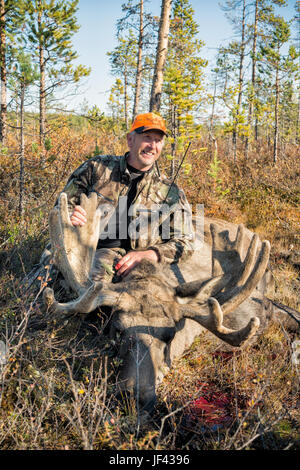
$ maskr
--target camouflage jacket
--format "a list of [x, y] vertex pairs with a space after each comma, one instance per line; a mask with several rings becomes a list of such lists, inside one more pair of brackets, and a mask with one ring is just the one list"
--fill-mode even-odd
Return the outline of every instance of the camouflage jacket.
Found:
[[[192, 227], [192, 213], [183, 191], [175, 184], [171, 185], [165, 177], [159, 175], [154, 165], [138, 183], [136, 195], [129, 212], [129, 232], [131, 250], [141, 250], [152, 249], [156, 251], [161, 262], [170, 263], [188, 258], [192, 253], [194, 234]], [[126, 164], [126, 160], [129, 154], [127, 153], [123, 156], [96, 156], [83, 163], [70, 177], [63, 191], [68, 195], [70, 214], [76, 205], [80, 204], [80, 195], [83, 191], [87, 196], [93, 191], [98, 195], [99, 205], [110, 204], [115, 210], [121, 198], [126, 196], [130, 185], [130, 174]]]

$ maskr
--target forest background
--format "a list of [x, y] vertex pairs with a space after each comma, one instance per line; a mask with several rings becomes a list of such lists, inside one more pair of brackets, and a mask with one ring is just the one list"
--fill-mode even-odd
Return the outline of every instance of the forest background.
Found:
[[[183, 187], [192, 206], [203, 202], [206, 215], [244, 224], [272, 243], [271, 265], [276, 286], [274, 299], [299, 311], [299, 233], [300, 55], [300, 3], [281, 0], [225, 0], [217, 6], [225, 17], [232, 33], [208, 60], [195, 12], [189, 0], [162, 0], [159, 14], [154, 15], [150, 1], [129, 0], [120, 6], [119, 16], [112, 34], [116, 46], [106, 52], [113, 80], [104, 107], [85, 99], [91, 69], [80, 61], [75, 46], [78, 28], [78, 0], [0, 0], [0, 65], [1, 87], [0, 130], [0, 193], [1, 331], [10, 347], [11, 361], [5, 369], [5, 377], [12, 377], [7, 386], [2, 373], [1, 400], [5, 410], [1, 441], [8, 448], [105, 447], [125, 446], [131, 434], [133, 448], [152, 446], [158, 435], [159, 446], [182, 445], [190, 439], [172, 420], [170, 433], [165, 435], [152, 429], [142, 437], [131, 430], [118, 432], [115, 426], [112, 434], [107, 416], [98, 422], [92, 438], [85, 426], [86, 404], [78, 393], [72, 374], [73, 398], [69, 401], [81, 407], [82, 417], [76, 410], [65, 412], [65, 421], [53, 436], [50, 423], [63, 412], [52, 407], [53, 396], [42, 403], [30, 394], [41, 387], [38, 376], [28, 372], [28, 364], [38, 363], [27, 336], [29, 321], [41, 315], [38, 299], [47, 280], [42, 279], [38, 295], [24, 288], [24, 279], [38, 260], [48, 238], [48, 213], [71, 172], [86, 159], [99, 154], [122, 155], [126, 150], [126, 133], [135, 114], [152, 110], [166, 118], [169, 134], [159, 168], [172, 179], [180, 166], [178, 183]], [[239, 424], [231, 436], [195, 441], [195, 446], [232, 448], [244, 447], [266, 435], [265, 429], [272, 429], [272, 440], [259, 442], [268, 447], [295, 444], [299, 432], [292, 410], [296, 409], [295, 372], [291, 364], [292, 340], [283, 339], [285, 334], [277, 330], [268, 337], [268, 348], [287, 341], [282, 360], [290, 364], [276, 364], [276, 374], [268, 362], [258, 373], [268, 375], [268, 383], [274, 390], [266, 408], [267, 424], [263, 422], [254, 405], [253, 426]], [[245, 372], [242, 388], [251, 390], [246, 401], [250, 403], [260, 383], [252, 363], [252, 375]], [[204, 372], [193, 357], [185, 366], [186, 381], [193, 387], [191, 368], [198, 367], [197, 374]], [[165, 401], [168, 412], [175, 396], [169, 395]], [[185, 161], [180, 161], [190, 141], [191, 145]], [[92, 46], [96, 51], [107, 47], [102, 43]], [[270, 376], [270, 369], [279, 381], [275, 385]], [[42, 362], [36, 369], [51, 369]], [[289, 401], [288, 416], [282, 404]], [[282, 400], [283, 383], [289, 382]], [[67, 428], [71, 430], [65, 439], [61, 438]], [[39, 434], [33, 429], [38, 420]], [[240, 368], [246, 366], [241, 357]], [[257, 418], [262, 430], [258, 433]], [[78, 390], [84, 390], [81, 380]], [[254, 362], [262, 359], [254, 355]]]

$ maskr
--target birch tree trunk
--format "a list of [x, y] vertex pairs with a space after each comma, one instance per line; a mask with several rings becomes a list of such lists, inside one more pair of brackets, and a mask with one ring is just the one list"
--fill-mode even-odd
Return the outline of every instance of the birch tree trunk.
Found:
[[169, 34], [170, 20], [172, 0], [162, 0], [161, 11], [161, 15], [159, 28], [158, 41], [156, 56], [156, 60], [151, 92], [150, 105], [150, 112], [159, 112], [161, 103], [161, 96], [162, 90], [164, 69], [165, 65], [168, 47], [168, 38]]

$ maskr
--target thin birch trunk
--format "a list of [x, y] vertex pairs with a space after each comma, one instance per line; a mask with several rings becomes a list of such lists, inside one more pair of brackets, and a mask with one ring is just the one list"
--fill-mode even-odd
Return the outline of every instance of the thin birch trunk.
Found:
[[170, 20], [171, 8], [172, 0], [162, 0], [160, 24], [159, 28], [158, 41], [154, 74], [153, 78], [150, 102], [150, 112], [159, 112], [161, 103], [161, 95], [162, 91], [164, 70], [166, 59], [168, 47], [168, 38], [169, 34]]
[[142, 60], [143, 44], [143, 40], [144, 34], [143, 27], [143, 0], [140, 0], [140, 27], [139, 34], [138, 53], [137, 64], [136, 81], [134, 101], [133, 114], [133, 119], [135, 118], [138, 113], [139, 107], [140, 98], [141, 90], [142, 68]]

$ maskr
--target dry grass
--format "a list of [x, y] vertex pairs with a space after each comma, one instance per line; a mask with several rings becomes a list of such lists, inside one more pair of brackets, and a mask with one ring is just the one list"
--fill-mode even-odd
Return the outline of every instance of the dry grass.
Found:
[[[41, 293], [45, 279], [41, 280], [40, 289], [24, 289], [23, 278], [38, 260], [47, 239], [47, 214], [71, 171], [95, 150], [89, 129], [79, 135], [63, 126], [56, 131], [45, 167], [41, 167], [38, 150], [27, 147], [26, 205], [23, 220], [18, 220], [17, 205], [18, 160], [12, 158], [16, 142], [10, 137], [9, 152], [0, 156], [1, 205], [0, 216], [0, 304], [1, 308], [0, 339], [7, 344], [7, 363], [1, 366], [0, 448], [5, 449], [160, 449], [299, 449], [299, 366], [292, 360], [293, 342], [298, 338], [279, 324], [271, 324], [257, 345], [232, 354], [224, 354], [209, 333], [200, 337], [189, 351], [176, 363], [159, 388], [156, 409], [151, 421], [141, 424], [133, 401], [125, 397], [119, 402], [116, 397], [117, 360], [113, 346], [103, 333], [105, 321], [100, 315], [66, 323], [48, 316], [41, 307]], [[213, 160], [210, 152], [189, 155], [193, 170], [189, 175], [180, 175], [180, 184], [184, 187], [191, 204], [205, 202], [206, 214], [244, 223], [272, 243], [271, 267], [276, 283], [275, 299], [300, 311], [299, 248], [299, 191], [298, 156], [294, 147], [287, 148], [283, 158], [276, 167], [270, 161], [268, 150], [261, 145], [252, 151], [246, 162], [240, 154], [238, 164], [233, 164], [224, 142], [220, 139], [218, 158], [222, 161], [218, 172], [219, 184], [207, 174]], [[122, 153], [125, 149], [124, 140], [102, 133], [96, 142], [102, 153]], [[193, 143], [194, 149], [206, 146], [207, 142], [203, 139]], [[204, 398], [211, 405], [211, 409], [201, 407]]]

